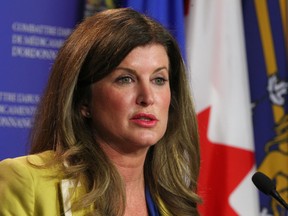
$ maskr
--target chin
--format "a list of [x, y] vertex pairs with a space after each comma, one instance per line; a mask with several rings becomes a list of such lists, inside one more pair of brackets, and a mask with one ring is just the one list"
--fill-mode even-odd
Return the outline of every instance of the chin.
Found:
[[139, 143], [137, 144], [141, 146], [145, 146], [149, 147], [154, 145], [161, 139], [159, 138], [155, 139], [157, 138], [150, 139], [152, 138], [140, 138], [135, 142]]

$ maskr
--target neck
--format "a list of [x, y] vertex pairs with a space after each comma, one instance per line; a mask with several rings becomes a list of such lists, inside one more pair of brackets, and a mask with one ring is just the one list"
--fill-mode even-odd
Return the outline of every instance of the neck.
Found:
[[118, 149], [112, 147], [114, 146], [103, 144], [105, 145], [101, 145], [103, 150], [109, 158], [114, 164], [118, 171], [122, 177], [127, 187], [134, 185], [139, 185], [139, 183], [144, 183], [144, 164], [147, 152], [149, 148], [145, 148], [135, 151], [127, 153], [127, 152], [123, 153]]
[[144, 169], [144, 164], [147, 152], [149, 148], [145, 148], [135, 151], [127, 153], [127, 151], [124, 153], [117, 148], [113, 148], [113, 146], [109, 145], [102, 144], [102, 149], [114, 164], [123, 179], [125, 184], [126, 196], [126, 205], [125, 212], [124, 216], [129, 215], [135, 215], [135, 216], [139, 215], [144, 216], [148, 215], [148, 211], [145, 196], [145, 192]]

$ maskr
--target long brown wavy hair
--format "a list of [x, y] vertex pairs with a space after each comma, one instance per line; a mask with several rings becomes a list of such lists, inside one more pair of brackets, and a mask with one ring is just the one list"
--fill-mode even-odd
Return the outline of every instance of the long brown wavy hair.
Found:
[[94, 138], [89, 120], [83, 117], [80, 112], [80, 108], [83, 103], [89, 101], [91, 96], [91, 84], [100, 80], [114, 70], [133, 48], [150, 44], [159, 44], [165, 47], [169, 58], [169, 78], [171, 93], [171, 102], [169, 110], [169, 117], [167, 130], [162, 139], [149, 149], [144, 166], [145, 181], [159, 210], [162, 215], [170, 215], [185, 216], [198, 215], [197, 206], [201, 199], [196, 195], [199, 170], [199, 145], [196, 115], [194, 110], [188, 81], [186, 77], [186, 69], [176, 41], [168, 31], [162, 25], [150, 18], [131, 9], [124, 8], [120, 9], [113, 9], [98, 13], [79, 24], [60, 50], [54, 64], [49, 81], [36, 114], [34, 127], [31, 139], [31, 154], [39, 153], [48, 150], [54, 150], [58, 162], [68, 162], [69, 166], [63, 167], [66, 177], [78, 179], [84, 177], [87, 193], [75, 203], [74, 208], [82, 208], [93, 205], [95, 215], [123, 215], [125, 207], [125, 186], [115, 167], [100, 147]]

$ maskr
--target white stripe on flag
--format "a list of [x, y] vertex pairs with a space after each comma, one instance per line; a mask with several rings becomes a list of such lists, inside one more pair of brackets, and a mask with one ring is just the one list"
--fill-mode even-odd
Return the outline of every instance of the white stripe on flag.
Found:
[[[242, 19], [241, 2], [229, 0], [194, 0], [191, 4], [190, 12], [187, 18], [187, 28], [186, 40], [188, 64], [191, 72], [191, 84], [198, 113], [211, 106], [211, 110], [208, 137], [212, 142], [235, 147], [251, 151], [254, 151], [253, 139], [252, 120], [250, 105], [248, 74], [246, 60], [244, 36]], [[258, 215], [258, 197], [256, 189], [251, 183], [250, 176], [253, 169], [230, 196], [230, 204], [239, 215]]]

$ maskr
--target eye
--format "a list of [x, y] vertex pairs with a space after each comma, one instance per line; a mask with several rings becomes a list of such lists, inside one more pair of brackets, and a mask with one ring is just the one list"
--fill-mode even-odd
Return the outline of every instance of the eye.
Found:
[[155, 84], [160, 86], [165, 84], [168, 80], [164, 78], [160, 77], [158, 77], [154, 79], [153, 82], [154, 84], [155, 82]]
[[128, 76], [120, 76], [122, 77], [118, 77], [116, 80], [117, 83], [122, 84], [129, 84], [133, 82], [133, 81], [132, 77]]

